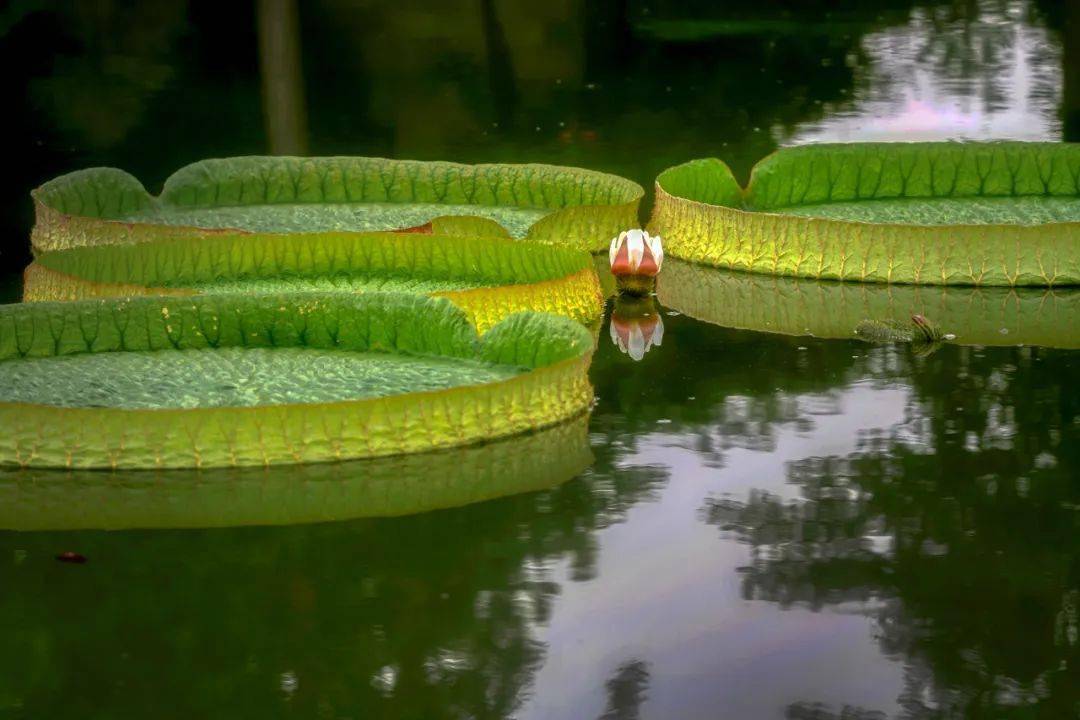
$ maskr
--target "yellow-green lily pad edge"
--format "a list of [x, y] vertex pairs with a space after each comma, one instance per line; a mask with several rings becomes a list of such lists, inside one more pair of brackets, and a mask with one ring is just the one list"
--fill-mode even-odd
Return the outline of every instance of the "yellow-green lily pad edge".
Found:
[[543, 313], [518, 313], [505, 318], [480, 337], [465, 312], [446, 299], [396, 293], [296, 293], [279, 295], [116, 298], [0, 305], [0, 466], [120, 469], [195, 468], [267, 466], [370, 458], [462, 446], [557, 424], [588, 411], [593, 395], [587, 374], [595, 342], [587, 328], [569, 318]]
[[656, 202], [648, 230], [662, 236], [668, 256], [723, 268], [784, 276], [852, 281], [940, 285], [1053, 287], [1080, 285], [1080, 144], [1005, 142], [860, 143], [808, 145], [781, 149], [756, 165], [744, 190], [721, 159], [697, 159], [662, 172], [656, 180]]

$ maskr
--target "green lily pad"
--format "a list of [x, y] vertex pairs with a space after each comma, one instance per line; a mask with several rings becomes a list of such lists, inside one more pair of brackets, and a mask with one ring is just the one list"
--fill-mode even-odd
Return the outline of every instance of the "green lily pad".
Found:
[[500, 381], [518, 375], [519, 369], [460, 358], [424, 357], [302, 348], [218, 348], [76, 355], [28, 359], [0, 363], [0, 402], [32, 403], [65, 407], [175, 408], [260, 406], [277, 404], [332, 402], [342, 400], [384, 397], [401, 393], [431, 391]]
[[888, 324], [901, 323], [910, 328], [912, 315], [919, 314], [931, 320], [942, 332], [955, 335], [954, 342], [966, 345], [1006, 346], [1019, 344], [1063, 348], [1080, 348], [1080, 289], [987, 288], [847, 283], [778, 277], [713, 268], [677, 260], [667, 260], [656, 285], [661, 304], [700, 320], [726, 327], [789, 335], [825, 338], [855, 338], [858, 326], [866, 321]]
[[[586, 323], [598, 317], [601, 306], [599, 283], [588, 252], [516, 241], [495, 236], [369, 233], [320, 233], [260, 235], [234, 232], [214, 234], [201, 239], [175, 238], [146, 243], [73, 248], [41, 254], [25, 273], [24, 299], [38, 301], [143, 295], [242, 294], [306, 291], [368, 292], [389, 291], [446, 296], [465, 310], [482, 332], [515, 311], [550, 310]], [[468, 226], [439, 222], [435, 225], [442, 231], [478, 226], [470, 219]]]
[[731, 269], [799, 277], [898, 283], [991, 286], [1056, 286], [1080, 284], [1080, 145], [1047, 143], [998, 142], [992, 143], [864, 143], [814, 145], [782, 149], [755, 166], [747, 189], [740, 188], [728, 168], [718, 159], [696, 160], [667, 170], [657, 178], [657, 203], [649, 228], [663, 236], [668, 256]]
[[583, 412], [592, 398], [586, 374], [594, 340], [584, 327], [566, 318], [536, 313], [511, 314], [480, 339], [464, 312], [446, 300], [412, 295], [370, 293], [361, 295], [299, 293], [290, 295], [126, 299], [0, 306], [0, 419], [6, 430], [0, 445], [0, 465], [89, 468], [210, 467], [283, 464], [372, 457], [461, 445], [541, 427]]
[[289, 233], [328, 231], [379, 231], [409, 228], [427, 223], [436, 217], [448, 215], [473, 216], [491, 220], [506, 228], [512, 237], [523, 238], [530, 227], [552, 211], [548, 209], [505, 207], [490, 207], [459, 204], [411, 203], [378, 203], [290, 204], [276, 205], [232, 206], [201, 208], [173, 207], [163, 204], [118, 219], [129, 222], [225, 229], [242, 229], [254, 232]]
[[923, 199], [872, 200], [786, 207], [781, 211], [787, 214], [875, 223], [890, 223], [924, 225], [976, 224], [1006, 224], [1035, 225], [1060, 222], [1080, 222], [1080, 198], [1030, 197], [1015, 198]]
[[114, 168], [93, 168], [58, 177], [34, 191], [37, 220], [32, 237], [35, 251], [43, 252], [82, 246], [154, 241], [172, 237], [201, 238], [217, 230], [244, 231], [257, 234], [332, 231], [360, 232], [401, 230], [421, 226], [443, 216], [465, 216], [500, 224], [514, 237], [596, 251], [602, 250], [618, 231], [634, 224], [643, 189], [629, 180], [593, 171], [546, 165], [464, 165], [453, 163], [342, 157], [306, 158], [284, 157], [243, 157], [202, 161], [182, 168], [166, 181], [160, 197], [151, 196], [135, 177]]
[[[221, 294], [244, 293], [252, 294], [292, 292], [397, 292], [425, 294], [473, 289], [481, 286], [464, 279], [410, 278], [406, 277], [362, 277], [346, 275], [308, 277], [302, 276], [287, 276], [263, 278], [226, 278], [191, 283], [189, 288], [199, 294]], [[184, 287], [170, 282], [163, 288]]]

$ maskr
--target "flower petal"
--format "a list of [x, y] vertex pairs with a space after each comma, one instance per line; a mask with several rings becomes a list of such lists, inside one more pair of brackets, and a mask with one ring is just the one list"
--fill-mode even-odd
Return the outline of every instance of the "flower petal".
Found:
[[623, 241], [618, 246], [615, 254], [611, 261], [611, 272], [616, 276], [633, 274], [633, 266], [629, 254], [628, 242]]
[[628, 249], [630, 268], [632, 273], [636, 273], [640, 264], [645, 251], [645, 243], [643, 230], [637, 229], [633, 229], [626, 232], [626, 245]]
[[654, 260], [656, 264], [658, 273], [662, 265], [664, 257], [664, 253], [662, 245], [662, 241], [660, 236], [651, 236], [647, 240]]
[[647, 240], [644, 244], [644, 250], [642, 258], [638, 266], [637, 274], [644, 276], [655, 276], [659, 271], [659, 267], [653, 255], [650, 243]]
[[609, 252], [609, 260], [610, 264], [614, 265], [617, 252], [618, 252], [619, 247], [625, 243], [625, 239], [626, 233], [623, 231], [611, 241]]

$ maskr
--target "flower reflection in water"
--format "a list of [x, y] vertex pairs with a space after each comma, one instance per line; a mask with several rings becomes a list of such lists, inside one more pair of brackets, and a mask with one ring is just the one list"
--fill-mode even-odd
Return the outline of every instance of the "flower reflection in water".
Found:
[[653, 297], [640, 297], [628, 295], [617, 295], [611, 315], [610, 326], [610, 338], [622, 353], [628, 354], [634, 361], [640, 361], [649, 350], [662, 344], [664, 326], [659, 310]]

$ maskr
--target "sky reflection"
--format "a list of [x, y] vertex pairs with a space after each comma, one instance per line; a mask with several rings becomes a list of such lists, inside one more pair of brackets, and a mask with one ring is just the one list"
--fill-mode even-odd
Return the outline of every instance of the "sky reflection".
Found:
[[863, 38], [859, 53], [847, 56], [856, 75], [851, 99], [827, 105], [824, 118], [800, 124], [792, 130], [774, 129], [776, 140], [784, 145], [839, 141], [923, 141], [953, 139], [977, 139], [1060, 140], [1061, 124], [1057, 114], [1061, 101], [1062, 50], [1047, 28], [1038, 22], [1029, 3], [1021, 1], [982, 0], [971, 4], [946, 4], [913, 8], [909, 23], [870, 34]]

